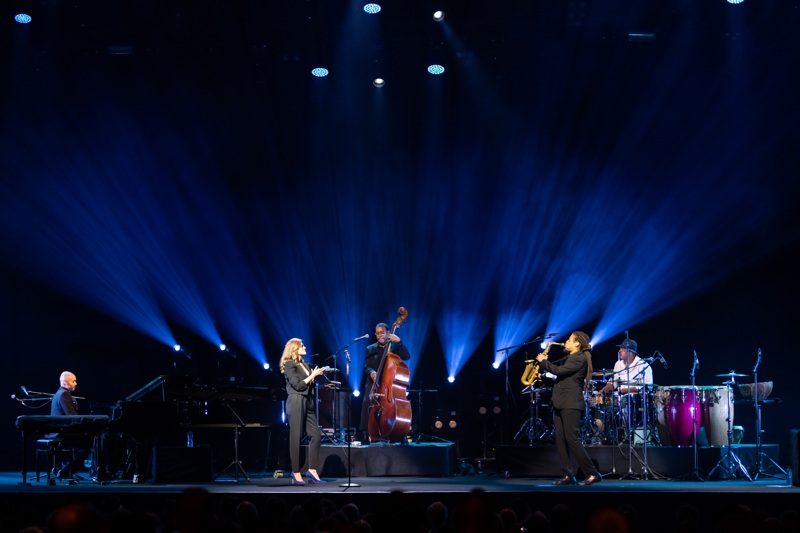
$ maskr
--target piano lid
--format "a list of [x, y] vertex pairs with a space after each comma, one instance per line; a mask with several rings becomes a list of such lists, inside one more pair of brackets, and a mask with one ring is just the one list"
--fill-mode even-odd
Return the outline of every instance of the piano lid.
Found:
[[139, 401], [162, 402], [169, 400], [182, 399], [206, 399], [217, 394], [214, 390], [194, 382], [194, 378], [187, 376], [179, 376], [161, 375], [151, 381], [132, 394], [126, 397], [125, 401]]
[[147, 402], [163, 402], [171, 400], [181, 400], [185, 401], [200, 400], [261, 399], [280, 400], [286, 397], [285, 388], [255, 387], [242, 386], [237, 384], [224, 384], [214, 387], [197, 383], [194, 378], [186, 376], [177, 376], [161, 375], [154, 379], [126, 398], [126, 402], [142, 401]]

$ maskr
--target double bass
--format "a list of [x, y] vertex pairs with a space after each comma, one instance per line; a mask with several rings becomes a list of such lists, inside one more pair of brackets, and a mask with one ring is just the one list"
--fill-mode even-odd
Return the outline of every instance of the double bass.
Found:
[[[369, 396], [370, 401], [368, 427], [369, 438], [373, 442], [381, 441], [398, 442], [404, 439], [408, 435], [411, 425], [412, 411], [410, 403], [407, 397], [407, 390], [410, 379], [410, 373], [408, 367], [397, 354], [390, 352], [391, 342], [387, 342], [378, 367], [378, 371]], [[392, 335], [399, 328], [407, 317], [409, 312], [401, 306], [398, 311], [398, 316], [391, 330]]]

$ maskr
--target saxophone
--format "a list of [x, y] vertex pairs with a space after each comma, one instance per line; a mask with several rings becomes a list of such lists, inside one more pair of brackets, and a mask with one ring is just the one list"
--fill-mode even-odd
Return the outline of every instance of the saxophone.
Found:
[[[521, 378], [521, 383], [526, 386], [530, 386], [536, 381], [540, 379], [540, 367], [539, 362], [535, 359], [528, 361], [525, 369]], [[539, 355], [548, 355], [550, 349], [552, 345], [564, 346], [564, 343], [557, 343], [553, 342], [548, 344], [544, 351]]]

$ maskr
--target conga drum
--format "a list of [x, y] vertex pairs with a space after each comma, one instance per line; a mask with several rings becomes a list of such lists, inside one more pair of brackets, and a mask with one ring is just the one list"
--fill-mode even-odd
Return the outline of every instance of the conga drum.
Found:
[[701, 418], [699, 411], [699, 402], [697, 390], [690, 386], [673, 386], [666, 388], [666, 419], [669, 430], [670, 440], [673, 446], [693, 446], [695, 436], [699, 433]]
[[698, 387], [701, 418], [701, 425], [704, 429], [710, 446], [728, 446], [728, 418], [730, 414], [730, 426], [733, 427], [734, 419], [734, 407], [729, 388], [724, 386], [708, 386]]
[[655, 424], [661, 445], [666, 446], [672, 446], [672, 442], [667, 421], [668, 403], [668, 387], [663, 387], [659, 386], [654, 389], [653, 400], [653, 407]]

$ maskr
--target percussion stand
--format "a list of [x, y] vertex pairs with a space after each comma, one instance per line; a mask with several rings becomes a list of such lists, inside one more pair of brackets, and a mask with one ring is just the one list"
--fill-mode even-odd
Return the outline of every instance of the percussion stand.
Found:
[[743, 463], [732, 450], [732, 420], [731, 415], [732, 393], [732, 387], [735, 383], [735, 377], [731, 375], [730, 380], [723, 383], [728, 388], [727, 421], [727, 452], [717, 463], [708, 475], [707, 480], [713, 475], [713, 473], [725, 463], [725, 471], [727, 475], [735, 479], [737, 470], [741, 470], [744, 475], [749, 481], [753, 481]]
[[758, 367], [761, 361], [761, 350], [759, 347], [757, 361], [753, 371], [754, 381], [753, 390], [753, 394], [756, 419], [756, 462], [753, 468], [755, 472], [753, 476], [753, 480], [757, 479], [759, 475], [763, 475], [778, 478], [782, 476], [765, 473], [763, 459], [765, 458], [781, 472], [784, 478], [788, 473], [782, 468], [770, 457], [763, 451], [761, 440], [761, 436], [763, 432], [761, 428], [761, 405], [759, 398], [757, 372]]

